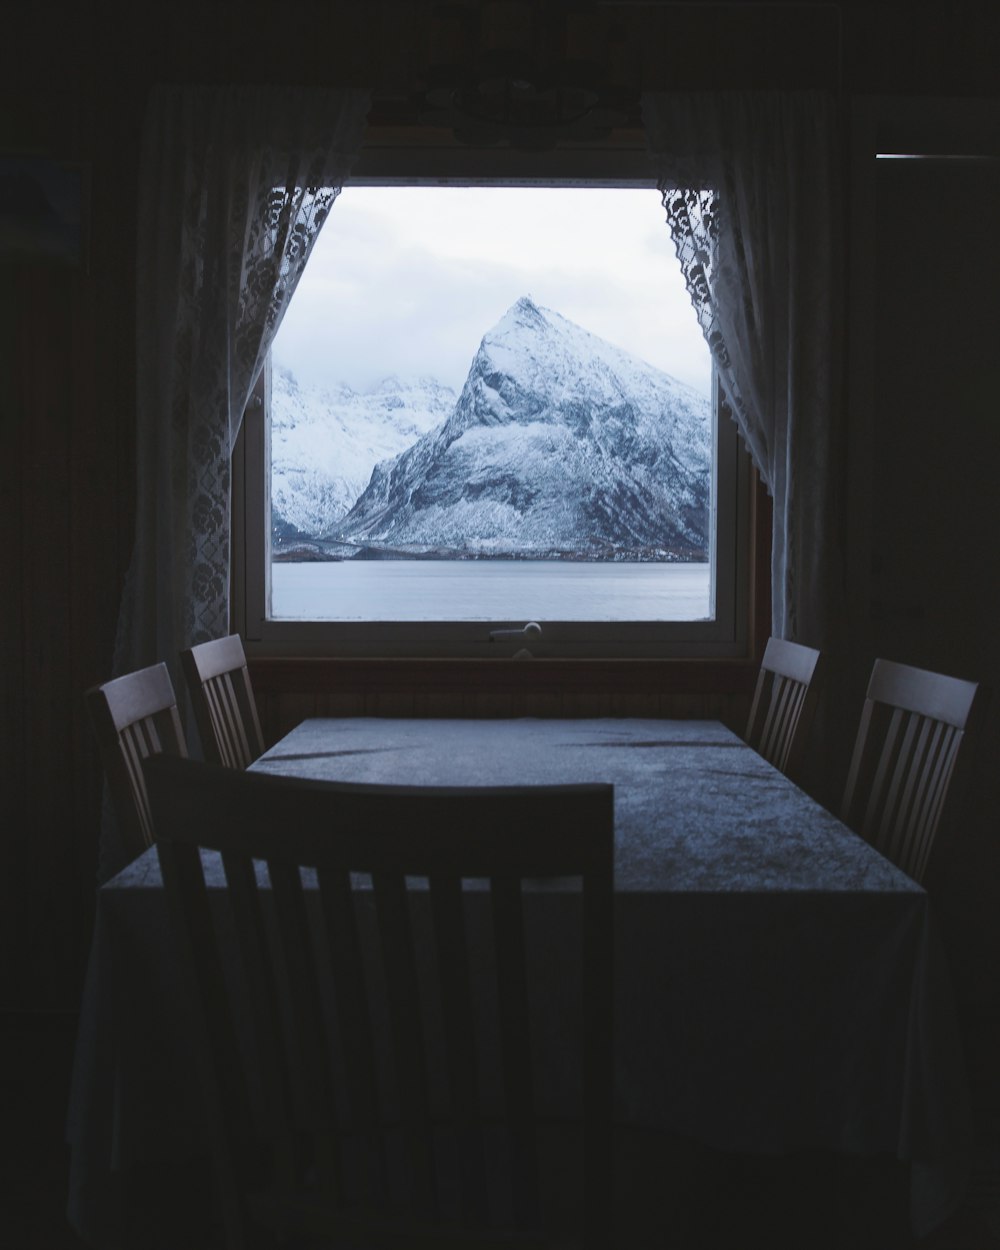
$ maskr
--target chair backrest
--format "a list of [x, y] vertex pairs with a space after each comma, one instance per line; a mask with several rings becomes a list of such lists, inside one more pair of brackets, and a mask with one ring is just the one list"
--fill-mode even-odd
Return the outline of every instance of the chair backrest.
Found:
[[182, 668], [189, 691], [205, 758], [209, 762], [232, 768], [244, 769], [264, 752], [264, 742], [241, 637], [235, 634], [194, 646], [181, 653]]
[[[203, 1032], [202, 1063], [222, 1204], [234, 1246], [248, 1216], [295, 1208], [314, 1234], [329, 1230], [313, 1200], [308, 1218], [291, 1194], [306, 1168], [334, 1207], [333, 1222], [341, 1226], [349, 1199], [382, 1213], [383, 1244], [440, 1244], [434, 1234], [453, 1219], [474, 1230], [496, 1219], [497, 1158], [508, 1159], [505, 1209], [516, 1226], [545, 1222], [535, 1137], [537, 1109], [551, 1089], [535, 1070], [542, 1030], [533, 1031], [538, 1006], [569, 992], [573, 1014], [557, 1014], [547, 1077], [576, 1071], [580, 1107], [572, 1142], [584, 1155], [576, 1192], [583, 1245], [607, 1247], [611, 1205], [613, 786], [599, 785], [441, 789], [315, 782], [160, 758], [146, 764], [164, 880]], [[249, 1198], [243, 1162], [249, 1123], [263, 1120], [271, 1128], [271, 1199]], [[555, 923], [582, 939], [565, 962], [554, 961], [539, 910], [562, 904]], [[243, 1077], [236, 1061], [239, 1052], [260, 1056], [257, 1078]], [[224, 949], [215, 926], [232, 924], [241, 959]], [[252, 1115], [246, 1089], [259, 1089], [265, 1112]], [[383, 1215], [403, 1204], [401, 1225]]]
[[745, 740], [767, 760], [789, 776], [795, 776], [800, 766], [818, 698], [822, 669], [822, 654], [813, 648], [772, 637], [767, 644], [759, 673], [745, 735]]
[[187, 748], [173, 685], [165, 663], [160, 663], [111, 680], [85, 691], [85, 700], [98, 744], [116, 815], [123, 852], [134, 858], [153, 842], [153, 828], [141, 761], [151, 755], [165, 753], [176, 756], [187, 756]]
[[848, 775], [841, 812], [842, 819], [917, 882], [922, 881], [945, 808], [979, 694], [978, 684], [878, 658], [873, 666]]

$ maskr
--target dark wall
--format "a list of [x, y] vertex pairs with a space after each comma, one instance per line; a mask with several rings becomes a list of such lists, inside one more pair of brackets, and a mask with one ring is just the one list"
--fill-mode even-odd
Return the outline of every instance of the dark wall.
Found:
[[[80, 699], [85, 687], [109, 676], [119, 595], [127, 565], [133, 510], [135, 184], [143, 106], [150, 85], [159, 80], [373, 82], [387, 106], [405, 99], [423, 32], [418, 4], [251, 3], [240, 8], [207, 3], [148, 6], [94, 1], [65, 8], [36, 5], [7, 45], [15, 51], [0, 116], [2, 152], [39, 154], [83, 167], [87, 176], [85, 248], [80, 265], [62, 269], [26, 262], [0, 270], [0, 344], [3, 453], [0, 457], [0, 540], [3, 666], [0, 755], [6, 850], [3, 878], [3, 1004], [18, 1007], [71, 1006], [76, 1002], [89, 934], [99, 820], [100, 773]], [[952, 5], [620, 5], [630, 35], [636, 77], [642, 86], [827, 86], [850, 94], [995, 95], [999, 44], [996, 6]]]
[[138, 116], [133, 108], [114, 109], [84, 90], [51, 90], [36, 83], [14, 102], [19, 129], [4, 136], [3, 152], [42, 154], [83, 172], [84, 219], [79, 261], [71, 265], [24, 262], [0, 266], [0, 430], [0, 568], [3, 676], [0, 699], [0, 792], [3, 797], [2, 976], [0, 1006], [64, 1006], [76, 996], [90, 921], [95, 873], [100, 774], [80, 696], [85, 687], [108, 676], [120, 594], [130, 547], [134, 466], [134, 191]]
[[874, 364], [868, 499], [870, 523], [868, 567], [856, 571], [867, 580], [867, 630], [867, 655], [882, 655], [983, 683], [988, 697], [975, 746], [964, 809], [938, 859], [931, 889], [948, 925], [963, 1000], [998, 1002], [1000, 830], [1000, 655], [996, 643], [1000, 604], [1000, 541], [997, 530], [997, 475], [1000, 462], [1000, 235], [1000, 147], [988, 158], [877, 161]]

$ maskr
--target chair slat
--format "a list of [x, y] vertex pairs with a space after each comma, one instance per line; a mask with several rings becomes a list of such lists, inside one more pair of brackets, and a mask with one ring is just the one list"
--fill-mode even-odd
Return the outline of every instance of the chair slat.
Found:
[[773, 745], [773, 757], [776, 764], [782, 771], [787, 771], [787, 761], [793, 746], [796, 727], [800, 717], [806, 691], [805, 687], [786, 678], [775, 678], [781, 683], [776, 720], [776, 729]]
[[785, 728], [784, 720], [786, 712], [785, 705], [787, 697], [788, 685], [780, 675], [774, 674], [771, 680], [771, 696], [760, 740], [760, 753], [770, 760], [776, 762], [783, 749], [783, 732]]
[[977, 710], [979, 693], [977, 684], [878, 659], [872, 672], [848, 774], [841, 811], [842, 819], [918, 882], [924, 879], [947, 810], [962, 747]]
[[487, 1171], [482, 1112], [477, 1073], [477, 1043], [474, 1028], [475, 1013], [471, 981], [471, 972], [462, 899], [462, 882], [456, 875], [436, 873], [429, 881], [435, 939], [441, 976], [441, 992], [450, 1094], [458, 1131], [464, 1220], [469, 1225], [483, 1225], [488, 1213]]
[[795, 776], [800, 768], [810, 727], [814, 716], [822, 673], [822, 656], [816, 649], [771, 637], [765, 649], [745, 734], [746, 741], [766, 759], [788, 775]]
[[282, 972], [289, 997], [297, 1047], [295, 1052], [308, 1112], [308, 1127], [313, 1139], [319, 1182], [324, 1189], [337, 1194], [342, 1193], [342, 1177], [338, 1146], [333, 1133], [337, 1120], [326, 1030], [322, 1011], [314, 947], [311, 941], [299, 869], [285, 860], [267, 860], [282, 955]]
[[538, 1163], [530, 1041], [526, 1026], [529, 1018], [525, 964], [522, 901], [519, 881], [505, 875], [492, 878], [491, 885], [502, 1067], [505, 1102], [511, 1142], [515, 1218], [529, 1226], [539, 1219]]
[[253, 1022], [253, 1029], [259, 1052], [260, 1076], [270, 1139], [274, 1142], [276, 1170], [283, 1184], [292, 1185], [298, 1169], [293, 1088], [285, 1050], [279, 1033], [280, 1005], [277, 974], [268, 937], [254, 864], [250, 857], [229, 851], [222, 857]]
[[206, 694], [213, 709], [220, 747], [226, 766], [233, 767], [245, 766], [241, 761], [252, 760], [254, 756], [246, 731], [231, 673], [225, 673], [205, 683]]
[[911, 858], [912, 870], [915, 877], [922, 878], [928, 862], [941, 809], [940, 803], [946, 790], [950, 771], [946, 760], [952, 755], [956, 731], [951, 727], [937, 722], [927, 721], [927, 745], [924, 764], [914, 789], [913, 801], [908, 817], [913, 827]]
[[940, 744], [933, 765], [928, 771], [928, 783], [924, 800], [924, 813], [919, 828], [928, 842], [943, 817], [944, 807], [958, 759], [958, 753], [963, 735], [953, 727], [946, 726], [942, 730]]
[[884, 731], [883, 750], [874, 762], [874, 769], [862, 830], [869, 839], [877, 839], [886, 811], [886, 801], [897, 762], [905, 728], [906, 714], [899, 708], [890, 710], [888, 722]]
[[144, 846], [152, 845], [153, 837], [152, 821], [142, 773], [142, 760], [152, 753], [146, 736], [135, 725], [122, 730], [120, 737], [120, 747], [121, 755], [130, 788], [135, 809], [135, 815], [142, 834]]
[[889, 733], [893, 736], [894, 749], [883, 756], [885, 767], [884, 773], [877, 772], [876, 777], [881, 779], [880, 811], [872, 826], [875, 844], [886, 848], [886, 854], [895, 860], [901, 855], [906, 826], [900, 824], [901, 807], [908, 777], [919, 770], [916, 749], [920, 726], [919, 718], [898, 708], [894, 713]]
[[602, 1076], [613, 1064], [613, 1014], [600, 1010], [600, 1004], [613, 998], [613, 951], [600, 937], [613, 925], [613, 848], [609, 846], [603, 849], [605, 863], [595, 863], [595, 870], [587, 875], [583, 888], [583, 947], [584, 987], [583, 991], [584, 1077], [583, 1097], [586, 1110], [584, 1121], [584, 1244], [591, 1250], [599, 1250], [613, 1244], [611, 1208], [605, 1198], [607, 1178], [613, 1175], [613, 1089]]
[[403, 1129], [413, 1184], [411, 1199], [416, 1210], [425, 1217], [438, 1218], [440, 1213], [432, 1145], [432, 1129], [426, 1077], [426, 1063], [423, 1026], [405, 880], [401, 874], [381, 872], [372, 876], [389, 1009], [394, 1063]]
[[367, 1201], [375, 1206], [389, 1202], [390, 1188], [375, 1061], [376, 1048], [360, 938], [349, 873], [319, 869], [318, 876], [333, 982], [336, 989], [337, 1022], [347, 1068], [352, 1077], [348, 1091], [350, 1116], [342, 1115], [342, 1124], [359, 1139], [367, 1156], [362, 1161], [361, 1182]]
[[242, 642], [239, 635], [234, 634], [197, 645], [182, 652], [181, 661], [193, 708], [206, 761], [226, 767], [244, 769], [264, 752], [263, 737]]
[[116, 817], [123, 858], [132, 859], [153, 843], [154, 831], [142, 768], [144, 759], [161, 752], [181, 756], [188, 754], [172, 683], [166, 666], [161, 663], [134, 672], [89, 689], [84, 696], [98, 745]]
[[912, 764], [907, 773], [901, 780], [901, 792], [894, 819], [894, 836], [905, 838], [905, 829], [914, 827], [916, 839], [920, 839], [921, 817], [924, 797], [935, 765], [936, 745], [943, 727], [938, 723], [925, 718], [914, 718], [914, 738]]
[[[248, 1168], [248, 1148], [253, 1139], [250, 1104], [243, 1071], [230, 1060], [236, 1053], [236, 1035], [227, 983], [206, 890], [201, 858], [196, 846], [166, 842], [156, 846], [165, 888], [173, 913], [182, 966], [186, 969], [192, 998], [190, 1020], [195, 1035], [202, 1090], [206, 1103], [208, 1129], [217, 1165], [215, 1177], [229, 1244], [234, 1247], [244, 1245], [246, 1213], [241, 1178]], [[183, 906], [183, 923], [177, 912]]]

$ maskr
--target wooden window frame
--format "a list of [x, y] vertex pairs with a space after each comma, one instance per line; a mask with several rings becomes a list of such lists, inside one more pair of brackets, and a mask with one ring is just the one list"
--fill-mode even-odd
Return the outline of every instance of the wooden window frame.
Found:
[[[495, 656], [486, 646], [471, 650], [444, 634], [435, 644], [405, 642], [415, 634], [411, 623], [398, 623], [397, 639], [362, 628], [347, 646], [326, 623], [300, 622], [296, 630], [263, 629], [248, 607], [248, 510], [247, 443], [264, 437], [263, 383], [252, 399], [234, 456], [232, 624], [243, 637], [268, 740], [294, 717], [315, 714], [424, 715], [592, 714], [597, 715], [719, 715], [735, 724], [746, 715], [760, 658], [770, 630], [771, 507], [746, 452], [738, 445], [735, 484], [734, 613], [727, 637], [700, 640], [682, 636], [684, 623], [650, 624], [660, 630], [660, 639], [651, 639], [647, 623], [609, 649], [581, 646], [511, 664], [511, 650]], [[573, 185], [653, 185], [643, 151], [561, 153], [562, 175], [552, 177], [553, 153], [490, 153], [490, 174], [470, 174], [470, 153], [406, 143], [403, 147], [367, 142], [352, 183], [388, 183], [385, 170], [395, 165], [400, 183], [432, 182]], [[717, 422], [729, 426], [716, 397]], [[473, 623], [486, 637], [491, 624]], [[260, 446], [249, 460], [260, 464]], [[264, 559], [259, 545], [252, 559]]]

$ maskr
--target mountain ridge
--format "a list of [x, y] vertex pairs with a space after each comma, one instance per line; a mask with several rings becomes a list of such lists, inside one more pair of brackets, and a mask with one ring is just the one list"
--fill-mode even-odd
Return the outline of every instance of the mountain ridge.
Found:
[[563, 554], [600, 558], [625, 550], [636, 558], [707, 559], [711, 440], [709, 400], [668, 375], [524, 295], [484, 335], [452, 413], [397, 456], [374, 465], [370, 481], [346, 516], [325, 537], [371, 549], [439, 550], [455, 555]]
[[349, 510], [370, 479], [372, 463], [392, 457], [443, 420], [454, 407], [456, 392], [433, 377], [401, 378], [391, 373], [362, 392], [343, 384], [336, 387], [310, 387], [299, 383], [290, 369], [278, 366], [271, 373], [271, 496], [273, 540], [280, 546], [298, 540], [314, 540], [332, 528]]

